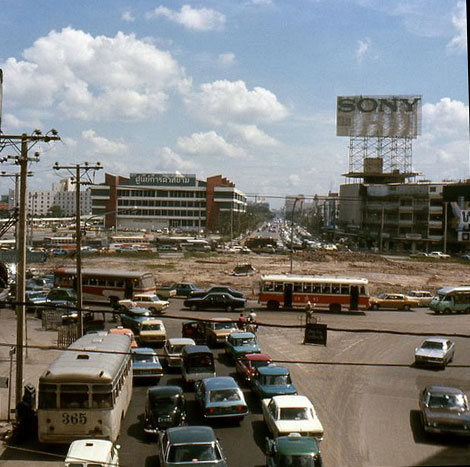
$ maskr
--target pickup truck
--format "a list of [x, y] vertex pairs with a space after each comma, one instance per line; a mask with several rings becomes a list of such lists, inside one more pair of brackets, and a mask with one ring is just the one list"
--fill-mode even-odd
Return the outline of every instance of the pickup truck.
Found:
[[183, 323], [183, 332], [182, 330], [183, 337], [194, 339], [197, 344], [206, 344], [212, 346], [223, 345], [230, 334], [239, 331], [237, 322], [225, 317], [206, 321], [188, 322]]
[[172, 285], [162, 286], [164, 285], [160, 286], [156, 286], [156, 293], [160, 298], [164, 299], [168, 299], [172, 297], [176, 296], [177, 293], [176, 288]]

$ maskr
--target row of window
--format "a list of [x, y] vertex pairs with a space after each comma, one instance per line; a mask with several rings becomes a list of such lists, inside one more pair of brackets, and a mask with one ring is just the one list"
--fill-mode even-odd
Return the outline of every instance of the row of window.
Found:
[[136, 197], [159, 198], [163, 197], [176, 198], [206, 198], [206, 191], [195, 191], [157, 190], [131, 190], [119, 189], [118, 192], [118, 197]]
[[113, 385], [60, 384], [53, 384], [41, 383], [39, 386], [39, 409], [78, 409], [101, 408], [111, 408], [115, 405], [130, 372], [131, 368], [131, 358], [127, 358], [122, 370]]
[[122, 209], [118, 211], [118, 215], [148, 216], [154, 216], [177, 217], [196, 217], [205, 218], [205, 211], [197, 211], [175, 210], [165, 210], [144, 209], [146, 210], [138, 209]]
[[278, 292], [283, 293], [288, 287], [292, 287], [293, 293], [304, 293], [327, 294], [335, 294], [350, 295], [351, 291], [351, 287], [358, 287], [358, 290], [361, 295], [365, 295], [366, 291], [365, 286], [352, 286], [349, 284], [314, 283], [287, 283], [287, 284], [280, 282], [263, 282], [261, 291], [266, 292]]
[[161, 207], [188, 207], [205, 208], [205, 201], [184, 201], [170, 200], [166, 201], [154, 200], [118, 200], [118, 206], [138, 206]]

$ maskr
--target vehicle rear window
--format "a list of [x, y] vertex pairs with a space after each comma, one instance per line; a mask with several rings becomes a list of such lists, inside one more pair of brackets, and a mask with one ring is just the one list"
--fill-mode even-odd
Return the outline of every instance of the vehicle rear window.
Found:
[[222, 459], [220, 451], [213, 443], [209, 444], [202, 443], [200, 444], [192, 444], [171, 446], [169, 451], [168, 458], [169, 463], [176, 462], [174, 463], [183, 462], [190, 462], [217, 461]]
[[221, 389], [219, 390], [211, 391], [210, 394], [209, 398], [210, 402], [216, 402], [235, 401], [239, 401], [240, 399], [240, 395], [236, 389]]

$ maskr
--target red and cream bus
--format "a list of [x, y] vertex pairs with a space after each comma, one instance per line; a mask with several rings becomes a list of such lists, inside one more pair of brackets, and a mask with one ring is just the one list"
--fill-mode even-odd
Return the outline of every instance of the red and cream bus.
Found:
[[267, 274], [260, 277], [258, 302], [270, 310], [298, 308], [305, 308], [308, 302], [319, 308], [327, 308], [331, 311], [336, 312], [347, 310], [368, 309], [369, 303], [368, 280], [361, 278], [353, 278], [334, 276], [299, 275], [283, 274]]
[[[113, 307], [117, 306], [118, 300], [126, 298], [132, 299], [135, 294], [150, 293], [156, 293], [155, 281], [152, 273], [120, 270], [90, 269], [85, 269], [82, 269], [82, 284], [83, 296], [85, 301], [99, 301], [104, 299], [110, 303]], [[76, 288], [76, 268], [59, 267], [54, 271], [54, 282], [56, 287], [69, 288], [67, 287]]]

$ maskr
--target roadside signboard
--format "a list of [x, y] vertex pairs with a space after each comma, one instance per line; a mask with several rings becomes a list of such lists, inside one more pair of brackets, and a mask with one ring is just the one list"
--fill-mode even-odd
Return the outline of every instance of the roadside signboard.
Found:
[[326, 346], [327, 342], [327, 325], [325, 324], [311, 323], [307, 323], [305, 329], [304, 344], [313, 344], [322, 345]]

